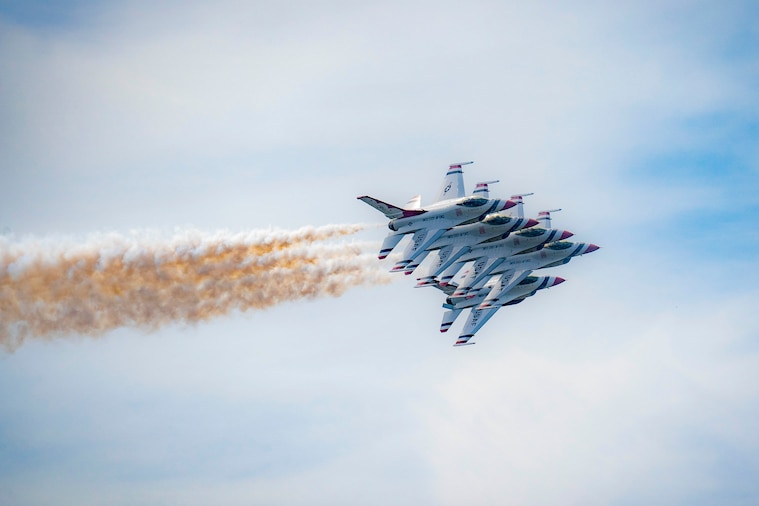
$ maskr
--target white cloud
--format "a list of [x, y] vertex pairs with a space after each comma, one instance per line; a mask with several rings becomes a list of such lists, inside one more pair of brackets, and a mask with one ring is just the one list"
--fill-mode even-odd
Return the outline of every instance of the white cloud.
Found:
[[[0, 475], [5, 496], [30, 503], [142, 500], [154, 503], [398, 503], [534, 503], [721, 502], [721, 498], [755, 499], [756, 439], [750, 423], [757, 416], [754, 290], [747, 284], [752, 266], [729, 257], [716, 264], [697, 251], [685, 259], [667, 234], [682, 214], [706, 205], [726, 189], [689, 176], [671, 186], [631, 171], [663, 153], [722, 147], [724, 131], [691, 129], [691, 120], [715, 113], [757, 115], [755, 57], [728, 54], [751, 6], [619, 5], [380, 4], [259, 3], [216, 6], [119, 3], [104, 7], [85, 23], [50, 31], [4, 23], [0, 42], [1, 130], [0, 225], [37, 233], [193, 225], [210, 229], [379, 221], [379, 215], [353, 198], [367, 192], [400, 204], [417, 192], [429, 198], [448, 162], [474, 158], [466, 181], [500, 178], [499, 195], [535, 190], [527, 209], [562, 207], [554, 222], [605, 248], [555, 271], [569, 282], [499, 314], [478, 334], [479, 345], [459, 351], [438, 330], [441, 296], [401, 280], [387, 287], [354, 290], [342, 298], [294, 304], [186, 329], [170, 327], [148, 336], [122, 329], [103, 338], [30, 345], [3, 359], [1, 424], [14, 443]], [[219, 473], [200, 478], [191, 470], [215, 467]], [[41, 483], [57, 495], [40, 497]], [[731, 275], [742, 285], [734, 296]]]

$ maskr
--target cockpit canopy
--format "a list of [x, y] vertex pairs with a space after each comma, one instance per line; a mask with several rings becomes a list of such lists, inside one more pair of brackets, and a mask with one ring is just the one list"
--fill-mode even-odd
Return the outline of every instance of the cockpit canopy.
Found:
[[484, 205], [488, 203], [488, 198], [470, 196], [472, 197], [467, 197], [461, 201], [457, 203], [458, 206], [469, 207], [479, 207]]
[[526, 285], [534, 283], [538, 280], [538, 278], [534, 276], [527, 276], [526, 278], [519, 283], [519, 285]]
[[546, 229], [539, 227], [534, 227], [521, 230], [516, 234], [526, 237], [535, 237], [545, 233]]
[[499, 214], [490, 214], [482, 221], [490, 225], [503, 225], [508, 223], [513, 220], [513, 218], [505, 215]]
[[553, 250], [562, 250], [570, 247], [574, 244], [573, 243], [565, 241], [561, 241], [557, 242], [554, 242], [549, 244], [545, 246], [545, 248]]

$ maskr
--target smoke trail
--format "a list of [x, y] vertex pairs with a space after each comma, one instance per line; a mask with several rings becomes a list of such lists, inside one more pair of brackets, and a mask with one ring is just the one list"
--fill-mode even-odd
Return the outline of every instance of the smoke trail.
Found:
[[82, 243], [52, 239], [40, 239], [17, 242], [0, 237], [0, 344], [12, 351], [29, 338], [48, 338], [73, 333], [97, 336], [118, 327], [128, 326], [151, 330], [172, 322], [199, 322], [237, 310], [261, 309], [294, 299], [341, 295], [348, 288], [362, 284], [388, 282], [390, 276], [377, 264], [375, 255], [364, 251], [364, 245], [324, 242], [361, 231], [362, 225], [335, 225], [316, 228], [308, 227], [294, 231], [270, 230], [241, 233], [219, 232], [212, 234], [187, 231], [166, 239], [147, 233], [126, 236], [115, 234], [92, 236]]

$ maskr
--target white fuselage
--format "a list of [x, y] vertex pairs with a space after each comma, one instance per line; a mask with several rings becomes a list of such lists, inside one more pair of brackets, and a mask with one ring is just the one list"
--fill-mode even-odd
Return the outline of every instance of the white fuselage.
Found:
[[459, 259], [460, 262], [465, 262], [473, 260], [483, 256], [487, 256], [493, 258], [505, 258], [544, 244], [555, 241], [563, 240], [572, 236], [572, 232], [555, 229], [546, 229], [538, 227], [534, 227], [512, 234], [501, 240], [473, 247], [471, 251]]
[[471, 220], [476, 220], [487, 214], [504, 210], [514, 206], [513, 202], [507, 200], [468, 196], [436, 203], [422, 210], [423, 212], [412, 216], [396, 218], [389, 221], [388, 226], [392, 231], [405, 234], [425, 228], [432, 229], [448, 229], [465, 223]]
[[523, 218], [514, 218], [497, 213], [489, 215], [480, 222], [463, 225], [454, 228], [447, 231], [427, 248], [427, 250], [436, 250], [448, 245], [475, 245], [510, 233], [514, 231], [533, 226], [538, 223], [534, 220]]
[[586, 243], [574, 243], [562, 241], [549, 244], [540, 250], [528, 253], [515, 255], [507, 258], [490, 273], [492, 275], [502, 274], [508, 270], [536, 270], [548, 267], [559, 261], [581, 255], [589, 251], [595, 251], [596, 247], [594, 245]]

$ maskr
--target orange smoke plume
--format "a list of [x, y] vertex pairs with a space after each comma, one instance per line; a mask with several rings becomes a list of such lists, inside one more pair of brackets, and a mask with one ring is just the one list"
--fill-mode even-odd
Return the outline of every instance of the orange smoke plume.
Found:
[[0, 345], [11, 351], [30, 338], [48, 339], [70, 334], [99, 335], [121, 326], [153, 330], [172, 322], [196, 323], [232, 312], [266, 308], [286, 301], [324, 296], [338, 296], [356, 285], [388, 282], [390, 276], [381, 269], [374, 254], [366, 252], [361, 244], [329, 241], [360, 231], [362, 225], [334, 225], [316, 228], [309, 227], [293, 231], [268, 230], [239, 233], [221, 232], [206, 234], [196, 231], [185, 231], [167, 239], [144, 233], [127, 236], [116, 234], [93, 236], [80, 243], [57, 239], [36, 239], [17, 241], [0, 237]]

